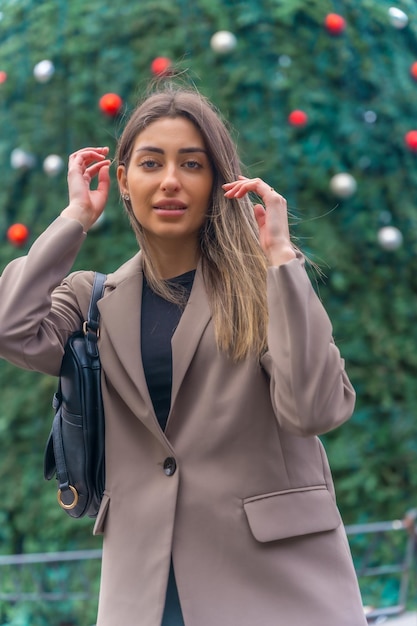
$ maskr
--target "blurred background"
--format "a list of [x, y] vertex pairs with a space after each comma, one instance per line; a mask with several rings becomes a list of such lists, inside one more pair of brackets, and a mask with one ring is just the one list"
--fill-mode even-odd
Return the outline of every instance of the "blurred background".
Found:
[[[218, 106], [231, 126], [247, 175], [263, 177], [288, 199], [293, 233], [297, 243], [319, 268], [308, 272], [333, 322], [335, 336], [357, 392], [357, 408], [349, 423], [322, 438], [332, 466], [340, 510], [347, 525], [402, 518], [417, 505], [417, 76], [417, 1], [409, 0], [291, 0], [144, 0], [114, 4], [99, 0], [0, 0], [0, 272], [10, 260], [26, 253], [33, 241], [67, 204], [66, 163], [70, 152], [87, 145], [109, 145], [111, 156], [127, 116], [153, 79], [168, 80], [174, 69]], [[100, 539], [91, 537], [92, 519], [71, 520], [57, 506], [54, 485], [43, 480], [43, 453], [52, 418], [51, 402], [56, 380], [0, 363], [0, 556], [101, 548]], [[74, 267], [110, 272], [136, 252], [136, 243], [118, 196], [113, 167], [111, 196], [103, 217], [89, 235]], [[95, 618], [79, 617], [65, 623], [55, 610], [54, 622], [47, 609], [22, 608], [19, 602], [0, 601], [1, 624], [89, 624]], [[12, 590], [17, 567], [0, 570], [0, 588]]]

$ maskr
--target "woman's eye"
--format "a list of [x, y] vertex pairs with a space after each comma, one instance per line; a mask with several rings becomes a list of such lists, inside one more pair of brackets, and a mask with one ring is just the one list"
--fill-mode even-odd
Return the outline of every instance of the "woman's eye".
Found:
[[141, 167], [143, 167], [146, 169], [153, 169], [158, 166], [158, 162], [153, 159], [145, 159], [139, 163], [140, 168]]
[[187, 168], [192, 169], [198, 169], [202, 167], [200, 163], [194, 160], [190, 160], [185, 163], [185, 164]]

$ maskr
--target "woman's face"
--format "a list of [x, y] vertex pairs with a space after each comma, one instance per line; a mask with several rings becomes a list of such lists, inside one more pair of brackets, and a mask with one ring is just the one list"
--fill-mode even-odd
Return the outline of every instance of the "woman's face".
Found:
[[182, 246], [192, 244], [194, 247], [198, 239], [198, 233], [205, 220], [212, 192], [213, 174], [208, 154], [201, 134], [191, 121], [183, 117], [169, 118], [158, 119], [145, 128], [136, 138], [127, 170], [124, 166], [119, 166], [117, 174], [121, 193], [129, 195], [133, 213], [146, 233], [148, 241], [156, 244], [160, 247], [165, 242], [175, 243]]

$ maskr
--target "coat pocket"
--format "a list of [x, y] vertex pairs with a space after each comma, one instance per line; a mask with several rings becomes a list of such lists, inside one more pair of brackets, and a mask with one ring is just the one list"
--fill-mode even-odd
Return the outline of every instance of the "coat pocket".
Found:
[[104, 534], [105, 523], [110, 503], [110, 499], [109, 495], [104, 492], [101, 503], [99, 511], [94, 525], [93, 531], [93, 535], [100, 535]]
[[325, 485], [311, 487], [271, 493], [244, 499], [243, 504], [251, 531], [256, 540], [260, 542], [267, 542], [332, 530], [336, 529], [341, 524], [341, 517], [333, 498]]

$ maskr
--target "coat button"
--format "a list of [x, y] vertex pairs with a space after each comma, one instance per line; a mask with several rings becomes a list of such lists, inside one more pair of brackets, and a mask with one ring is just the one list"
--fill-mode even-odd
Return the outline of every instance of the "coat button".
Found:
[[172, 476], [175, 472], [177, 467], [175, 459], [172, 457], [167, 457], [164, 462], [163, 466], [164, 472], [167, 476]]

